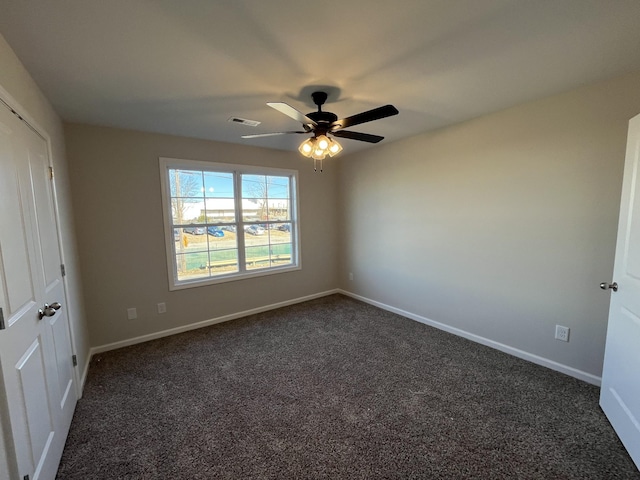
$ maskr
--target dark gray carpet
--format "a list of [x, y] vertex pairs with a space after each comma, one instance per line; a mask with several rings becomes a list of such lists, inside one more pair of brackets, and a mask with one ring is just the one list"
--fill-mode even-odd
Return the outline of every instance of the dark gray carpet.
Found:
[[640, 475], [618, 440], [598, 405], [599, 388], [340, 295], [336, 295], [96, 356], [92, 360], [83, 398], [79, 401], [57, 479], [463, 479], [640, 479]]

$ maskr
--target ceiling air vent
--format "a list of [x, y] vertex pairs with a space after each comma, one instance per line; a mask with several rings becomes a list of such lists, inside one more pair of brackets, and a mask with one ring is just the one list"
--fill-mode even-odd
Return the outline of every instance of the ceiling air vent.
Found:
[[230, 117], [227, 121], [234, 123], [239, 123], [245, 125], [254, 127], [258, 126], [261, 122], [258, 121], [245, 119], [237, 117]]

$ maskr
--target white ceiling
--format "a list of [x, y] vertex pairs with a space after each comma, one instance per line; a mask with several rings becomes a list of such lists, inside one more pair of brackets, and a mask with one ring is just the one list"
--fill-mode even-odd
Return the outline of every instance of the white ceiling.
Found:
[[[531, 100], [632, 71], [640, 71], [640, 0], [352, 0], [312, 2], [285, 0], [0, 0], [0, 31], [64, 120], [291, 150], [301, 142], [301, 135], [242, 140], [241, 135], [301, 128], [295, 121], [266, 106], [267, 101], [284, 101], [306, 113], [315, 110], [309, 95], [318, 85], [331, 87], [325, 109], [343, 117], [389, 103], [398, 107], [400, 115], [353, 127], [353, 130], [385, 136], [384, 143], [438, 128]], [[227, 122], [232, 115], [263, 122], [255, 128]], [[372, 145], [344, 139], [345, 154]]]

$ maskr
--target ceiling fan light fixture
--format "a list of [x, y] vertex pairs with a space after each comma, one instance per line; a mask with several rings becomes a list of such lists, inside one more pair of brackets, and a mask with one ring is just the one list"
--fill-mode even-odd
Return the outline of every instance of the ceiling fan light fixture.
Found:
[[331, 158], [341, 152], [344, 148], [337, 141], [324, 135], [319, 135], [319, 136], [307, 139], [301, 143], [298, 149], [301, 154], [306, 157], [310, 157], [316, 160], [323, 160], [328, 154]]
[[330, 144], [328, 148], [328, 152], [331, 157], [338, 154], [339, 153], [343, 150], [343, 148], [336, 140], [332, 139], [330, 139]]
[[317, 147], [312, 151], [311, 157], [315, 160], [322, 160], [326, 157], [327, 153], [326, 150], [323, 150]]
[[324, 151], [328, 149], [330, 144], [330, 140], [327, 136], [323, 135], [318, 135], [316, 138], [316, 142], [317, 146], [320, 150]]
[[303, 155], [307, 157], [311, 156], [314, 150], [315, 145], [314, 144], [314, 138], [310, 138], [303, 142], [299, 147], [299, 152]]

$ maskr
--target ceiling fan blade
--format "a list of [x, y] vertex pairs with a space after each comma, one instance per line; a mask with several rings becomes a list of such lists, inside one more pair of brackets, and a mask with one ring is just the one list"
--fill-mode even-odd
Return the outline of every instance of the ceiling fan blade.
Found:
[[400, 112], [392, 105], [386, 105], [374, 109], [357, 114], [352, 116], [337, 120], [331, 123], [330, 128], [332, 130], [336, 130], [350, 127], [356, 125], [380, 119], [395, 115], [396, 115]]
[[242, 135], [241, 138], [246, 138], [244, 139], [253, 138], [258, 138], [263, 137], [276, 136], [290, 134], [301, 134], [310, 133], [306, 131], [288, 131], [286, 132], [262, 133], [263, 134]]
[[292, 118], [304, 124], [309, 124], [317, 127], [317, 123], [312, 119], [306, 116], [306, 115], [287, 104], [282, 102], [268, 102], [267, 105]]
[[376, 135], [350, 131], [340, 130], [332, 132], [334, 136], [367, 142], [370, 143], [377, 143], [384, 139], [384, 137]]

